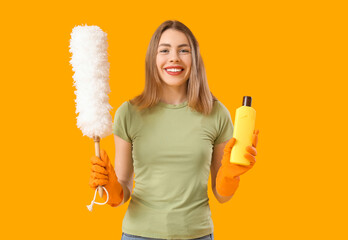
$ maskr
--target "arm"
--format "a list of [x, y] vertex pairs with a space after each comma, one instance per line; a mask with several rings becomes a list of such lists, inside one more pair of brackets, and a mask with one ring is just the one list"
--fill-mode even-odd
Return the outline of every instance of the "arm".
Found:
[[216, 199], [221, 203], [224, 203], [230, 200], [233, 196], [220, 196], [216, 190], [216, 180], [217, 174], [221, 166], [221, 162], [224, 152], [225, 145], [227, 144], [229, 140], [224, 142], [223, 142], [214, 146], [212, 157], [211, 168], [211, 182], [212, 190], [214, 194]]
[[124, 196], [123, 200], [119, 206], [123, 204], [128, 201], [132, 192], [133, 186], [133, 174], [134, 172], [132, 156], [132, 144], [124, 140], [116, 135], [114, 135], [115, 143], [115, 170], [118, 181], [121, 185], [123, 189]]

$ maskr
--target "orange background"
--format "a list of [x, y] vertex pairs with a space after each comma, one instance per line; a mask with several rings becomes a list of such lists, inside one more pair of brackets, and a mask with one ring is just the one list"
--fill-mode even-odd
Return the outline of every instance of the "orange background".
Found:
[[[112, 116], [122, 103], [140, 93], [144, 86], [145, 53], [152, 34], [163, 21], [173, 18], [181, 21], [192, 30], [199, 42], [211, 90], [229, 110], [234, 121], [235, 109], [240, 106], [244, 95], [253, 96], [253, 106], [257, 112], [256, 128], [260, 129], [257, 162], [253, 169], [241, 177], [240, 187], [231, 201], [221, 205], [214, 197], [209, 184], [209, 197], [215, 229], [215, 239], [347, 239], [347, 132], [347, 7], [340, 1], [215, 1], [211, 2], [193, 1], [130, 1], [63, 1], [55, 2], [39, 1], [3, 3], [1, 10], [1, 109], [2, 155], [0, 180], [2, 184], [1, 199], [1, 231], [5, 239], [120, 239], [122, 222], [128, 203], [118, 208], [95, 206], [92, 213], [87, 210], [94, 193], [89, 187], [90, 158], [94, 153], [94, 143], [76, 127], [75, 100], [69, 49], [70, 34], [74, 26], [85, 24], [97, 25], [108, 34], [109, 51]], [[114, 160], [115, 149], [113, 135], [102, 139], [101, 145]]]

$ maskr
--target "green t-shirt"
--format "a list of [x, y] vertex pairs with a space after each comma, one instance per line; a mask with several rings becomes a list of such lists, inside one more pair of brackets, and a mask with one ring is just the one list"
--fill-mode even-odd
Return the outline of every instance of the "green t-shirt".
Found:
[[152, 238], [178, 239], [196, 238], [213, 233], [214, 228], [210, 211], [207, 187], [214, 145], [231, 139], [233, 134], [233, 127], [229, 111], [220, 101], [215, 101], [212, 113], [208, 117], [188, 107], [187, 101], [177, 105], [168, 104], [161, 102], [154, 107], [140, 112], [127, 100], [116, 110], [113, 127], [113, 133], [128, 142], [132, 143], [132, 153], [135, 185], [127, 211], [123, 220], [122, 231], [129, 234]]

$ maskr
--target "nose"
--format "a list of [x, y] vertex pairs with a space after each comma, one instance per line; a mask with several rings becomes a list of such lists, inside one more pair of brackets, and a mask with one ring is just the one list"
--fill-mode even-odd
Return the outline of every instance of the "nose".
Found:
[[180, 60], [179, 55], [177, 51], [171, 51], [170, 58], [169, 57], [170, 62], [178, 62]]

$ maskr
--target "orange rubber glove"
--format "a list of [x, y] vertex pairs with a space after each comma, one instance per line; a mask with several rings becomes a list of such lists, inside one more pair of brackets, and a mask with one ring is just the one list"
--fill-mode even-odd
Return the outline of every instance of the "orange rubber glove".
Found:
[[230, 161], [230, 157], [232, 149], [236, 141], [236, 138], [231, 138], [229, 142], [226, 145], [224, 149], [224, 154], [221, 162], [222, 164], [218, 172], [216, 179], [216, 189], [218, 193], [222, 196], [232, 196], [235, 192], [238, 187], [240, 179], [239, 176], [243, 174], [253, 167], [256, 161], [255, 157], [257, 154], [256, 148], [258, 140], [258, 136], [259, 130], [254, 131], [252, 141], [252, 146], [246, 146], [247, 153], [243, 156], [250, 161], [250, 165], [246, 166], [232, 163]]
[[[119, 183], [114, 169], [105, 150], [100, 150], [100, 158], [94, 155], [91, 159], [92, 165], [92, 170], [89, 183], [90, 187], [95, 189], [99, 186], [104, 186], [107, 190], [109, 194], [109, 199], [107, 203], [108, 204], [113, 207], [118, 206], [123, 200], [123, 189], [120, 183]], [[107, 197], [105, 191], [102, 198], [106, 201]]]

